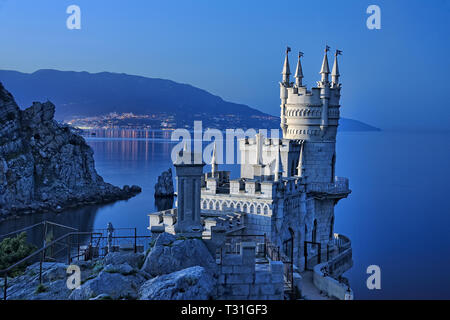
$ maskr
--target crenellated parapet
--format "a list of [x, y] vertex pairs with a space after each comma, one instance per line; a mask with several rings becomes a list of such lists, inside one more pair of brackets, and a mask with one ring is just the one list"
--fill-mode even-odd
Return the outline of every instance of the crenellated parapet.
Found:
[[[302, 83], [303, 76], [300, 58], [304, 53], [299, 54], [295, 84], [286, 80], [285, 71], [283, 71], [283, 80], [280, 84], [281, 114], [281, 126], [283, 133], [283, 137], [287, 139], [297, 139], [315, 141], [335, 141], [340, 115], [340, 106], [339, 102], [341, 94], [341, 85], [339, 82], [339, 70], [337, 64], [337, 55], [341, 53], [338, 49], [336, 52], [332, 76], [332, 82], [329, 82], [329, 71], [327, 54], [329, 48], [327, 45], [321, 70], [321, 80], [317, 82], [317, 86], [308, 90]], [[285, 64], [289, 62], [287, 56], [282, 70], [290, 70]]]

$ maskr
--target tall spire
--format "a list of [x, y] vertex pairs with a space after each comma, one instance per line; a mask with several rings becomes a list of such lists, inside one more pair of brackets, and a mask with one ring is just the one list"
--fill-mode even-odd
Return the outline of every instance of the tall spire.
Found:
[[263, 136], [261, 133], [261, 131], [260, 131], [255, 135], [256, 149], [256, 163], [257, 165], [261, 165], [263, 163], [262, 158], [262, 146], [264, 137]]
[[301, 57], [303, 57], [303, 52], [299, 52], [298, 57], [298, 62], [296, 71], [295, 75], [296, 81], [296, 86], [301, 88], [302, 84], [303, 75], [301, 61]]
[[338, 50], [336, 50], [335, 54], [334, 63], [332, 71], [332, 87], [337, 87], [339, 84], [339, 79], [340, 75], [339, 71], [338, 62], [337, 56], [342, 54], [342, 51]]
[[328, 76], [330, 72], [329, 69], [327, 54], [330, 48], [328, 45], [326, 45], [324, 57], [320, 73], [322, 76], [321, 82], [325, 84], [326, 83], [328, 83]]
[[278, 182], [282, 176], [283, 170], [281, 157], [280, 146], [278, 146], [277, 155], [275, 166], [274, 179], [274, 181]]
[[216, 150], [216, 142], [214, 142], [213, 149], [211, 164], [211, 173], [212, 177], [214, 177], [217, 170]]
[[303, 154], [304, 142], [305, 141], [301, 142], [300, 153], [299, 158], [299, 162], [297, 168], [297, 176], [302, 177], [303, 165]]
[[283, 67], [282, 76], [283, 74], [283, 84], [285, 84], [285, 86], [290, 86], [289, 79], [291, 72], [290, 74], [290, 69], [288, 55], [292, 48], [288, 47], [286, 49], [286, 55]]

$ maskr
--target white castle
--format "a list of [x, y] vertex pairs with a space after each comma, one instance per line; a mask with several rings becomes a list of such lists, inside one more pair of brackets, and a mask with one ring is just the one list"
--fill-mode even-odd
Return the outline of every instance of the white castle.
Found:
[[[302, 84], [303, 76], [301, 61], [303, 53], [299, 53], [294, 83], [290, 81], [289, 46], [286, 51], [280, 86], [282, 139], [267, 138], [258, 133], [254, 138], [245, 138], [239, 141], [241, 160], [240, 178], [231, 181], [229, 171], [219, 171], [214, 150], [211, 172], [203, 174], [203, 164], [189, 164], [179, 160], [175, 163], [177, 178], [178, 208], [150, 214], [149, 231], [179, 233], [186, 235], [201, 236], [205, 239], [222, 236], [248, 236], [257, 242], [257, 236], [264, 236], [290, 261], [294, 273], [300, 274], [306, 270], [312, 270], [322, 276], [314, 278], [315, 285], [332, 296], [342, 299], [345, 292], [350, 293], [350, 288], [336, 280], [352, 266], [352, 253], [349, 239], [334, 232], [335, 214], [334, 208], [340, 199], [346, 198], [350, 192], [348, 179], [336, 176], [335, 170], [336, 156], [336, 137], [340, 114], [340, 100], [341, 86], [339, 79], [338, 56], [342, 51], [336, 50], [330, 83], [327, 45], [320, 72], [321, 80], [310, 91]], [[211, 249], [216, 250], [227, 241], [218, 242]]]

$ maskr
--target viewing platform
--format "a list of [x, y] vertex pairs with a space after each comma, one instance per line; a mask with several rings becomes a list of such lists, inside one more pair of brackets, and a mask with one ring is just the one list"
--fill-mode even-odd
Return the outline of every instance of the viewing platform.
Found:
[[347, 197], [351, 192], [349, 186], [349, 182], [348, 178], [340, 177], [335, 177], [334, 182], [327, 183], [323, 183], [313, 182], [306, 184], [306, 192], [316, 194], [325, 194], [339, 197], [339, 198], [343, 197]]

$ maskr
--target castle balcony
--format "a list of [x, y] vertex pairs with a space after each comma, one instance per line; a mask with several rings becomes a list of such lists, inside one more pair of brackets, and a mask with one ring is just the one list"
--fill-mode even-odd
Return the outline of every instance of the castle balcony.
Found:
[[148, 214], [149, 220], [149, 226], [146, 228], [153, 233], [159, 233], [163, 232], [174, 233], [174, 227], [176, 223], [177, 219], [177, 207], [172, 209], [166, 210]]
[[340, 177], [335, 177], [335, 181], [330, 183], [316, 182], [306, 183], [306, 191], [309, 193], [322, 194], [334, 196], [339, 198], [346, 197], [351, 193], [349, 186], [349, 182], [348, 178]]

